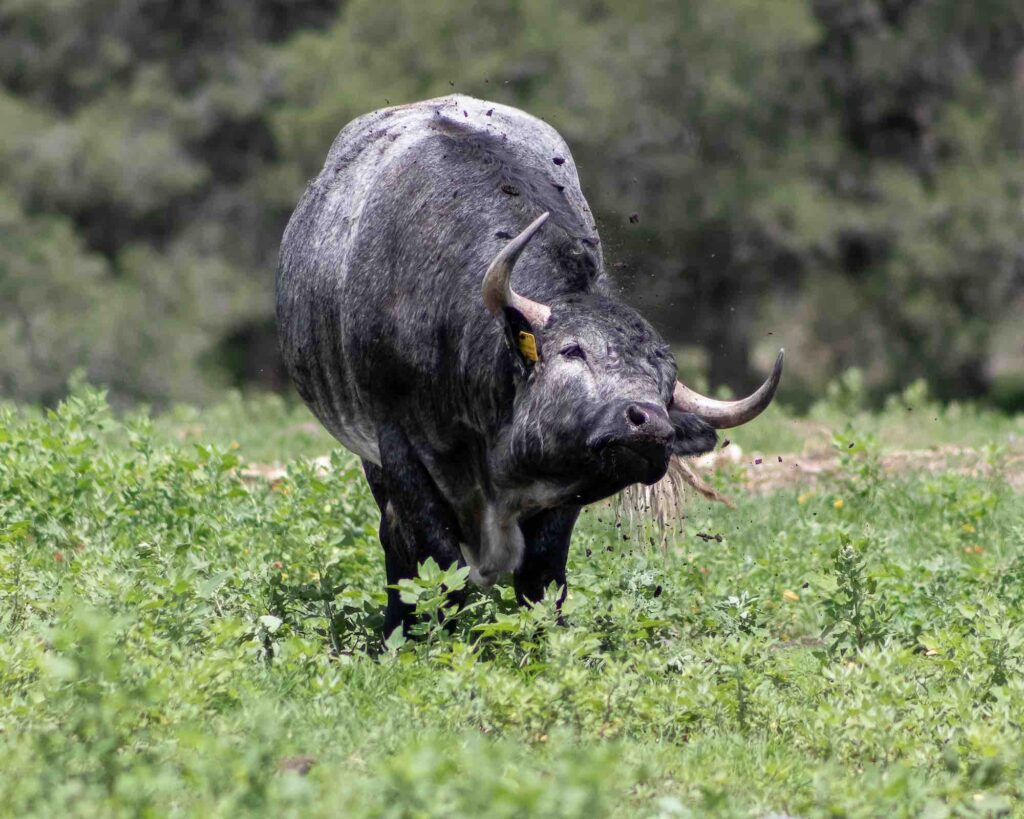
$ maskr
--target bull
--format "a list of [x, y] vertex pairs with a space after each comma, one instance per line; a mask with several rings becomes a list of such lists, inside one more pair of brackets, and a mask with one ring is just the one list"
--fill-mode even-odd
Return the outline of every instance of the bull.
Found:
[[393, 586], [430, 556], [442, 567], [469, 565], [471, 581], [485, 587], [510, 572], [519, 603], [540, 600], [552, 582], [566, 593], [566, 564], [572, 531], [582, 508], [636, 483], [653, 484], [665, 475], [671, 457], [705, 453], [716, 445], [716, 430], [744, 424], [769, 406], [780, 380], [782, 352], [767, 380], [749, 397], [732, 402], [709, 399], [677, 381], [677, 365], [667, 344], [643, 317], [615, 294], [604, 266], [599, 238], [567, 145], [551, 126], [517, 109], [459, 95], [379, 110], [354, 120], [339, 133], [318, 176], [311, 181], [288, 223], [282, 242], [276, 289], [276, 310], [282, 356], [300, 395], [330, 433], [359, 457], [381, 514], [380, 529], [388, 585], [385, 632], [410, 624], [412, 613]]

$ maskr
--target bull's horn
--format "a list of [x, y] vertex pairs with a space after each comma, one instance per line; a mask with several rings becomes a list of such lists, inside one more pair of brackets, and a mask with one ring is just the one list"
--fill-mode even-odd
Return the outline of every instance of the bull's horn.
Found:
[[756, 417], [767, 408], [773, 398], [781, 378], [785, 350], [780, 350], [771, 373], [764, 383], [751, 395], [743, 399], [732, 401], [722, 401], [709, 398], [694, 391], [677, 381], [673, 396], [673, 405], [680, 410], [692, 413], [701, 418], [714, 428], [725, 429], [736, 427], [746, 423]]
[[506, 306], [514, 308], [526, 318], [535, 329], [543, 328], [550, 315], [550, 307], [522, 296], [515, 292], [510, 285], [511, 274], [518, 258], [533, 236], [548, 218], [549, 213], [545, 212], [506, 245], [493, 260], [484, 277], [482, 285], [483, 300], [490, 312], [499, 318], [503, 318], [503, 311]]

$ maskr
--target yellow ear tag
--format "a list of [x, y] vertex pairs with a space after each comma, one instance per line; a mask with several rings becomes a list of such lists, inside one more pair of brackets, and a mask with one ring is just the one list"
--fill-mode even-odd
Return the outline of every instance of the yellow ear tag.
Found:
[[518, 347], [521, 354], [527, 359], [533, 362], [537, 362], [538, 358], [535, 336], [529, 332], [523, 331], [518, 332]]

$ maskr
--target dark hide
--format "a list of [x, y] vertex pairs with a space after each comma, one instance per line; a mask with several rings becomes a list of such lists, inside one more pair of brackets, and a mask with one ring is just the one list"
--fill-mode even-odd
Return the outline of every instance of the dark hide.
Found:
[[[642, 317], [611, 293], [598, 238], [568, 147], [551, 127], [512, 108], [456, 96], [378, 111], [350, 123], [335, 140], [321, 174], [310, 183], [285, 232], [277, 281], [277, 313], [283, 356], [301, 396], [334, 437], [362, 457], [382, 515], [381, 532], [389, 583], [415, 574], [416, 564], [431, 556], [444, 566], [468, 560], [474, 582], [488, 584], [510, 570], [521, 600], [537, 600], [550, 581], [564, 587], [566, 552], [579, 508], [637, 481], [652, 483], [664, 474], [670, 454], [693, 454], [713, 448], [716, 434], [694, 415], [669, 411], [677, 364], [663, 341]], [[552, 215], [522, 253], [511, 280], [516, 292], [552, 307], [547, 326], [533, 327], [512, 308], [499, 320], [486, 311], [481, 295], [482, 276], [499, 250], [544, 210]], [[535, 333], [541, 360], [529, 362], [509, 342], [521, 328]], [[390, 591], [386, 627], [408, 622], [408, 612]]]

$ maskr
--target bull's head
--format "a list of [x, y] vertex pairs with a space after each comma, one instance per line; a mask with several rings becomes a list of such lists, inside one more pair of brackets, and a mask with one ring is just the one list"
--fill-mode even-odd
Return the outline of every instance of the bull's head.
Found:
[[758, 416], [772, 401], [781, 375], [783, 356], [781, 350], [770, 377], [749, 397], [735, 401], [719, 401], [699, 394], [676, 380], [677, 364], [664, 340], [637, 311], [614, 299], [598, 294], [572, 294], [542, 305], [515, 292], [510, 285], [511, 272], [520, 254], [547, 218], [546, 212], [508, 243], [490, 265], [483, 282], [483, 300], [490, 311], [501, 321], [528, 370], [517, 390], [512, 422], [501, 443], [502, 472], [511, 480], [545, 480], [564, 487], [583, 504], [598, 500], [634, 483], [652, 484], [664, 477], [671, 455], [693, 455], [712, 450], [717, 439], [715, 430], [738, 426]]

